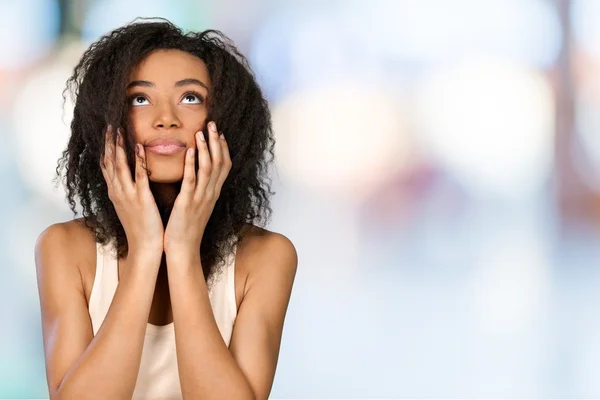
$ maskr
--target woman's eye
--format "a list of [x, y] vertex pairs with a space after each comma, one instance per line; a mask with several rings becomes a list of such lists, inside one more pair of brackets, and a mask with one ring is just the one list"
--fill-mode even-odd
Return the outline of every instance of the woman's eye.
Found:
[[184, 103], [191, 104], [199, 104], [202, 102], [202, 98], [201, 100], [200, 96], [193, 94], [186, 94], [183, 98], [182, 102]]
[[135, 106], [146, 105], [148, 101], [144, 96], [134, 96], [132, 100], [132, 104], [130, 105]]

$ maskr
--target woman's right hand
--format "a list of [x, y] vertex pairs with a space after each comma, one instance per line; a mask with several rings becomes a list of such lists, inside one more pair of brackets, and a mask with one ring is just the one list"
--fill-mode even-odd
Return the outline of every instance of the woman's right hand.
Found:
[[105, 136], [105, 152], [100, 161], [100, 166], [108, 188], [108, 195], [115, 208], [118, 217], [124, 229], [127, 238], [128, 248], [128, 256], [132, 254], [140, 257], [160, 260], [163, 252], [164, 227], [153, 195], [149, 187], [149, 181], [147, 172], [145, 168], [145, 152], [143, 146], [136, 144], [135, 182], [133, 180], [122, 143], [122, 138], [119, 134], [116, 141], [114, 131], [109, 126]]

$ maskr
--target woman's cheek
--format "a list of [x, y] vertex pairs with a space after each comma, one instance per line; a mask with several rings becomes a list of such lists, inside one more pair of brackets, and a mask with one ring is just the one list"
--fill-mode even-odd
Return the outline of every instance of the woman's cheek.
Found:
[[134, 132], [139, 132], [144, 130], [144, 127], [152, 127], [152, 118], [149, 112], [145, 112], [141, 110], [134, 109], [130, 111], [129, 116], [130, 122]]

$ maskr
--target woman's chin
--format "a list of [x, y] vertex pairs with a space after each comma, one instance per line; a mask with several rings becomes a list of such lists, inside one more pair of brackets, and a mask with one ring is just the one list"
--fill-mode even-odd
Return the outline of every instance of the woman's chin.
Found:
[[168, 174], [164, 173], [151, 173], [149, 177], [149, 181], [153, 183], [160, 183], [164, 184], [175, 183], [181, 182], [183, 178], [183, 171], [177, 173], [172, 173]]
[[150, 172], [149, 180], [154, 183], [164, 183], [162, 184], [176, 183], [182, 181], [184, 168], [184, 159], [181, 154], [185, 154], [185, 152], [171, 155], [169, 156], [159, 155], [149, 152], [147, 154], [147, 166]]
[[166, 184], [171, 183], [176, 183], [182, 181], [183, 177], [184, 163], [180, 157], [163, 157], [156, 159], [153, 157], [147, 157], [149, 158], [147, 166], [150, 172], [149, 181], [155, 183], [162, 183]]

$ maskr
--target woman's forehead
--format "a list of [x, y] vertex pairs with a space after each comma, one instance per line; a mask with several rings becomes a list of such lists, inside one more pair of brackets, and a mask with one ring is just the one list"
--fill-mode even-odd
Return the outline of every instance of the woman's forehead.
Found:
[[208, 87], [210, 87], [210, 78], [207, 67], [204, 61], [197, 57], [191, 54], [181, 50], [161, 49], [152, 52], [141, 61], [132, 71], [130, 81], [147, 81], [154, 82], [157, 86], [166, 85], [172, 85], [176, 82], [186, 79], [194, 79], [198, 80]]

